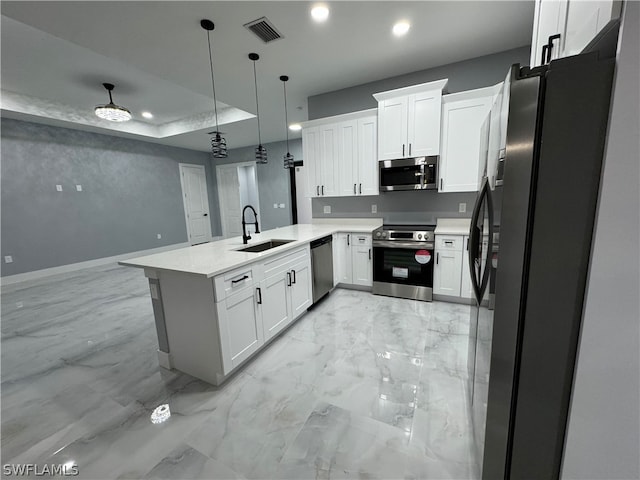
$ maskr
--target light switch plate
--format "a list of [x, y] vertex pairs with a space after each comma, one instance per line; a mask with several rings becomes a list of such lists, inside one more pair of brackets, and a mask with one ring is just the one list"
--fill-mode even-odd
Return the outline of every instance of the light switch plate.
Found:
[[63, 191], [62, 185], [56, 185], [56, 191], [61, 192]]
[[277, 209], [278, 208], [278, 204], [276, 203], [274, 203], [273, 206], [274, 209]]
[[462, 202], [463, 203], [459, 203], [459, 213], [465, 213], [466, 211], [466, 203]]
[[161, 239], [162, 237], [162, 236], [159, 232], [157, 235], [157, 239]]
[[326, 214], [330, 214], [331, 212], [331, 206], [327, 206], [329, 205], [325, 206], [324, 207], [323, 212]]
[[4, 257], [5, 263], [13, 263], [13, 259], [11, 255], [8, 255]]
[[371, 207], [371, 213], [377, 213], [377, 206], [376, 204], [372, 204]]
[[80, 192], [84, 189], [82, 189], [82, 185], [78, 185], [80, 184], [76, 185], [76, 189], [79, 193]]
[[282, 204], [279, 204], [280, 209], [281, 208], [285, 208], [285, 204], [284, 203], [280, 203]]

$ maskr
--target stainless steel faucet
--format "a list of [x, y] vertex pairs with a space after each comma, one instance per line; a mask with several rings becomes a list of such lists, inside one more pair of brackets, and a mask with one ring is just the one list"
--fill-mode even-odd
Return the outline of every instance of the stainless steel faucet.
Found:
[[[243, 240], [243, 244], [247, 244], [249, 239], [252, 237], [247, 233], [246, 228], [247, 223], [245, 220], [245, 212], [247, 208], [251, 209], [254, 214], [255, 221], [254, 226], [255, 224], [255, 233], [260, 233], [258, 222], [258, 217], [254, 207], [250, 205], [246, 205], [243, 209], [242, 214], [242, 220]], [[248, 222], [251, 223], [253, 222]]]

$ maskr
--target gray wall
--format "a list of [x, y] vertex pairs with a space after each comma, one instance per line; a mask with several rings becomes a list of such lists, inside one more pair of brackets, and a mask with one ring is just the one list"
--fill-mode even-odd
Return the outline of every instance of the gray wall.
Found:
[[562, 475], [563, 479], [640, 479], [639, 453], [640, 358], [639, 303], [640, 281], [640, 224], [638, 215], [640, 166], [640, 121], [639, 2], [626, 2], [609, 130], [586, 302], [571, 404]]
[[[376, 196], [319, 198], [312, 200], [312, 216], [322, 218], [339, 218], [368, 217], [383, 218], [384, 223], [398, 223], [435, 224], [438, 217], [451, 218], [465, 217], [470, 218], [477, 194], [473, 192], [467, 193], [441, 193], [428, 191], [412, 191], [386, 192]], [[458, 213], [460, 202], [466, 203], [466, 213]], [[331, 206], [331, 214], [323, 213], [325, 206]], [[371, 213], [371, 204], [377, 205], [377, 213]]]
[[[187, 241], [187, 236], [178, 166], [179, 162], [206, 165], [213, 235], [219, 235], [220, 229], [217, 193], [208, 158], [209, 154], [129, 139], [3, 118], [1, 122], [2, 155], [1, 164], [1, 256], [12, 255], [14, 262], [8, 265], [3, 262], [0, 275], [4, 276], [169, 245]], [[82, 184], [83, 192], [76, 192], [75, 184]], [[56, 192], [56, 184], [63, 185], [63, 192]], [[155, 236], [159, 233], [163, 236], [159, 241]]]
[[[263, 145], [267, 148], [268, 158], [268, 163], [256, 165], [261, 213], [259, 220], [260, 230], [267, 230], [292, 224], [289, 171], [283, 168], [283, 157], [286, 153], [286, 142], [282, 141]], [[255, 146], [251, 146], [229, 150], [227, 159], [214, 160], [214, 170], [216, 165], [243, 162], [255, 161]], [[289, 141], [290, 151], [296, 160], [302, 160], [302, 143], [301, 138]], [[285, 204], [285, 208], [274, 209], [273, 204]]]
[[447, 86], [448, 94], [466, 90], [490, 86], [503, 81], [509, 67], [514, 63], [529, 64], [530, 54], [530, 46], [524, 46], [519, 48], [477, 58], [398, 76], [372, 82], [340, 90], [308, 97], [308, 116], [309, 120], [377, 107], [377, 103], [371, 94], [375, 93], [446, 78], [450, 79]]

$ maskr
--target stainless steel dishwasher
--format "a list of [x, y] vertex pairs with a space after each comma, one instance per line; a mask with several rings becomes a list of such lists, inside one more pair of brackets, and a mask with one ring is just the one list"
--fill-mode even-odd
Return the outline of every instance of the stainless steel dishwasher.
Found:
[[314, 304], [328, 293], [333, 287], [333, 264], [332, 241], [332, 236], [330, 235], [311, 242], [310, 244], [313, 275], [313, 302]]

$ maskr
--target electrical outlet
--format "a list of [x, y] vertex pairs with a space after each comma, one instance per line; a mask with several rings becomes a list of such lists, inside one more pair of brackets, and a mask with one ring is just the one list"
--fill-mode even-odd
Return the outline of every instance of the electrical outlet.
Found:
[[77, 184], [76, 186], [76, 190], [79, 192], [83, 191], [82, 186], [83, 185]]
[[325, 206], [324, 207], [323, 212], [326, 214], [330, 214], [331, 212], [331, 206], [327, 206], [329, 205]]
[[274, 209], [277, 209], [278, 208], [278, 204], [276, 203], [274, 203], [273, 206]]
[[56, 191], [61, 192], [63, 191], [62, 185], [58, 185], [60, 184], [56, 185]]
[[462, 202], [464, 203], [459, 203], [459, 213], [465, 213], [466, 211], [466, 203]]
[[8, 255], [4, 257], [5, 263], [13, 263], [13, 259], [11, 255]]
[[376, 204], [372, 204], [371, 207], [371, 213], [377, 213], [377, 206]]
[[162, 236], [159, 232], [157, 235], [157, 239], [161, 239], [162, 237]]
[[282, 203], [278, 206], [283, 209], [285, 208], [285, 204], [283, 203]]

